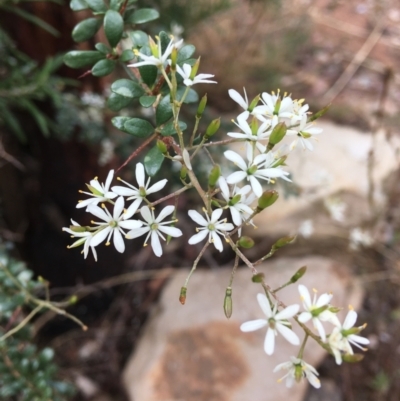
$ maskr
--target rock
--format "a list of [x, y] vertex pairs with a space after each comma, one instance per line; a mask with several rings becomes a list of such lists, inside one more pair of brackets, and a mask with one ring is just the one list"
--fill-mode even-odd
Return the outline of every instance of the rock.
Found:
[[[262, 291], [261, 287], [251, 281], [251, 272], [246, 268], [238, 268], [233, 285], [233, 313], [230, 321], [225, 318], [222, 306], [226, 287], [230, 280], [231, 269], [221, 269], [213, 271], [198, 269], [192, 277], [188, 288], [186, 304], [182, 307], [177, 300], [188, 271], [178, 272], [165, 287], [158, 305], [152, 312], [145, 326], [140, 340], [123, 373], [123, 381], [131, 400], [150, 401], [174, 400], [187, 401], [201, 401], [286, 400], [289, 396], [292, 401], [301, 400], [308, 386], [304, 381], [292, 390], [276, 382], [284, 374], [272, 373], [273, 368], [278, 364], [285, 361], [299, 349], [278, 336], [274, 355], [268, 356], [262, 351], [266, 329], [244, 334], [239, 329], [241, 322], [264, 317], [256, 300], [256, 294]], [[284, 258], [269, 262], [258, 269], [267, 275], [269, 284], [275, 288], [290, 278], [300, 266], [308, 265], [308, 272], [300, 281], [309, 288], [316, 288], [321, 292], [330, 291], [334, 293], [333, 304], [339, 306], [351, 304], [356, 308], [360, 306], [362, 298], [362, 289], [350, 274], [347, 268], [330, 259], [320, 257], [296, 258]], [[316, 367], [325, 355], [325, 351], [310, 343], [305, 349], [304, 360]], [[282, 301], [289, 305], [300, 302], [297, 286], [293, 285], [279, 292]], [[301, 335], [301, 330], [294, 326], [295, 331]]]

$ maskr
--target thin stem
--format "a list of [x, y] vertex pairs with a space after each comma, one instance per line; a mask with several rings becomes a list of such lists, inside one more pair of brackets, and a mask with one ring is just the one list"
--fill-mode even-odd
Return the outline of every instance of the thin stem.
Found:
[[234, 265], [232, 270], [230, 279], [229, 286], [227, 287], [232, 287], [233, 280], [239, 263], [239, 259], [240, 259], [238, 254], [236, 254]]
[[194, 262], [191, 270], [185, 282], [184, 286], [186, 289], [190, 279], [190, 278], [196, 269], [197, 267], [197, 265], [204, 253], [210, 244], [210, 243], [207, 239], [207, 241]]
[[193, 142], [196, 134], [201, 117], [198, 117], [196, 114], [195, 121], [195, 125], [192, 133], [190, 139], [189, 143], [189, 147], [191, 147], [193, 146]]
[[299, 350], [298, 357], [299, 359], [303, 359], [303, 354], [305, 346], [309, 336], [308, 333], [306, 333], [303, 341]]

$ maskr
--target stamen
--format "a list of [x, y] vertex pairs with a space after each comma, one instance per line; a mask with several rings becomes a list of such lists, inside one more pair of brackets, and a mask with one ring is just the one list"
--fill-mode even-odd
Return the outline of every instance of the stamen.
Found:
[[354, 310], [354, 307], [351, 305], [349, 305], [348, 308], [350, 310]]
[[108, 246], [110, 245], [110, 242], [106, 242], [105, 245]]

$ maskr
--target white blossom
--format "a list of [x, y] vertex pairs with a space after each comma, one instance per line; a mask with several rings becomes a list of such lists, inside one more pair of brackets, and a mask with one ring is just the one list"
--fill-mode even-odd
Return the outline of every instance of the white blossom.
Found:
[[284, 94], [283, 98], [281, 98], [279, 89], [276, 95], [273, 91], [271, 95], [265, 92], [262, 95], [262, 99], [263, 105], [257, 106], [254, 111], [258, 114], [265, 115], [272, 123], [273, 127], [283, 119], [291, 119], [294, 117], [293, 102], [292, 98]]
[[112, 216], [106, 207], [101, 208], [94, 205], [88, 205], [88, 212], [99, 218], [102, 222], [91, 222], [99, 228], [93, 233], [93, 237], [90, 242], [90, 246], [94, 247], [98, 245], [107, 238], [106, 245], [109, 245], [109, 241], [112, 235], [113, 237], [113, 242], [115, 247], [118, 252], [123, 253], [125, 249], [124, 238], [125, 234], [124, 229], [132, 230], [133, 229], [137, 229], [142, 226], [142, 222], [135, 220], [129, 220], [125, 218], [124, 203], [124, 198], [121, 196], [116, 200]]
[[117, 194], [110, 190], [110, 186], [114, 175], [114, 170], [110, 170], [107, 177], [105, 184], [99, 183], [97, 177], [90, 181], [90, 184], [86, 184], [90, 192], [80, 191], [78, 192], [88, 195], [92, 197], [85, 200], [78, 201], [77, 208], [81, 208], [86, 207], [90, 205], [96, 205], [101, 202], [105, 202], [118, 196]]
[[64, 227], [62, 230], [70, 233], [72, 238], [78, 237], [76, 238], [80, 238], [67, 248], [72, 248], [77, 247], [83, 245], [82, 253], [84, 254], [85, 260], [87, 256], [90, 248], [91, 249], [95, 260], [97, 261], [97, 253], [93, 245], [92, 247], [90, 243], [93, 237], [93, 232], [87, 231], [86, 227], [81, 226], [73, 220], [71, 218], [72, 226], [69, 228]]
[[307, 124], [307, 116], [308, 115], [304, 114], [300, 122], [299, 126], [294, 128], [287, 131], [287, 135], [296, 135], [297, 137], [291, 144], [291, 148], [293, 149], [297, 147], [299, 142], [303, 148], [303, 149], [307, 149], [311, 151], [313, 150], [313, 146], [310, 139], [315, 139], [313, 136], [320, 134], [323, 130], [319, 128], [314, 127], [314, 123]]
[[214, 75], [210, 74], [199, 74], [194, 77], [191, 77], [192, 73], [192, 66], [189, 66], [191, 65], [185, 63], [182, 68], [178, 65], [176, 65], [177, 72], [182, 76], [184, 85], [188, 86], [186, 87], [192, 86], [196, 84], [203, 83], [217, 83], [216, 81], [212, 81], [208, 79], [214, 77]]
[[271, 123], [268, 121], [263, 122], [257, 129], [257, 131], [253, 133], [252, 127], [248, 124], [247, 120], [250, 114], [247, 110], [237, 117], [238, 122], [233, 121], [244, 133], [228, 132], [227, 135], [234, 138], [252, 141], [259, 141], [267, 139], [271, 133]]
[[319, 375], [315, 368], [307, 363], [304, 360], [291, 356], [290, 361], [282, 363], [276, 366], [273, 371], [276, 372], [282, 370], [287, 370], [287, 373], [277, 381], [280, 382], [284, 379], [286, 379], [286, 387], [291, 388], [295, 382], [299, 382], [305, 377], [313, 387], [317, 388], [321, 388], [321, 383], [317, 376]]
[[144, 244], [145, 247], [150, 236], [151, 244], [154, 254], [159, 257], [161, 256], [163, 252], [159, 238], [166, 240], [162, 233], [172, 237], [178, 237], [182, 235], [182, 231], [175, 227], [167, 226], [177, 221], [175, 220], [162, 222], [165, 218], [173, 213], [175, 209], [171, 204], [162, 209], [157, 219], [154, 214], [154, 211], [147, 206], [144, 206], [139, 210], [144, 220], [143, 227], [129, 231], [125, 238], [132, 239], [147, 234]]
[[206, 219], [195, 210], [189, 210], [188, 213], [192, 220], [193, 220], [202, 227], [197, 228], [198, 233], [194, 235], [189, 239], [188, 243], [192, 245], [200, 242], [205, 239], [208, 234], [208, 241], [213, 244], [218, 251], [223, 252], [223, 245], [219, 235], [224, 236], [224, 232], [230, 231], [234, 228], [233, 224], [225, 222], [227, 219], [219, 220], [224, 210], [220, 208], [213, 210], [210, 218], [205, 210]]
[[113, 192], [119, 195], [128, 197], [127, 200], [131, 200], [134, 199], [134, 201], [127, 209], [125, 218], [131, 217], [137, 210], [144, 199], [149, 195], [157, 192], [164, 188], [168, 180], [166, 179], [161, 180], [149, 187], [151, 178], [149, 177], [145, 183], [145, 171], [144, 167], [142, 163], [138, 163], [136, 166], [136, 179], [138, 187], [132, 185], [123, 180], [118, 177], [118, 180], [126, 184], [129, 188], [121, 186], [116, 186], [112, 187]]
[[269, 301], [264, 294], [258, 293], [257, 298], [258, 302], [267, 319], [259, 319], [243, 323], [240, 327], [241, 331], [246, 332], [254, 331], [266, 326], [268, 326], [268, 328], [264, 343], [264, 350], [268, 355], [272, 355], [274, 351], [275, 341], [275, 337], [278, 331], [288, 342], [294, 345], [299, 345], [300, 341], [297, 335], [289, 328], [290, 324], [287, 319], [291, 318], [296, 315], [299, 309], [299, 305], [295, 304], [287, 307], [279, 312], [277, 303], [274, 304], [272, 309]]
[[229, 160], [235, 163], [236, 165], [241, 171], [234, 172], [227, 177], [227, 184], [235, 184], [245, 179], [250, 182], [250, 184], [254, 193], [257, 197], [261, 197], [263, 192], [262, 187], [258, 180], [260, 179], [265, 180], [268, 182], [272, 182], [274, 178], [281, 178], [288, 181], [292, 181], [285, 176], [290, 174], [279, 167], [273, 167], [273, 163], [276, 163], [272, 152], [265, 154], [260, 154], [254, 157], [253, 156], [253, 148], [250, 143], [246, 143], [247, 155], [248, 163], [246, 163], [240, 155], [233, 151], [229, 150], [224, 152], [224, 156]]

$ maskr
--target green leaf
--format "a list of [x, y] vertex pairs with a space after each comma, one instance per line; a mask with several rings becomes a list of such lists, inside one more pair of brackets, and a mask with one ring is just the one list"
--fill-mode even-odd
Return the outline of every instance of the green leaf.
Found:
[[109, 5], [109, 6], [111, 10], [119, 11], [121, 7], [123, 0], [110, 0]]
[[112, 121], [113, 126], [120, 130], [124, 132], [126, 132], [124, 125], [126, 121], [130, 120], [130, 117], [121, 116], [117, 116], [113, 118], [112, 117], [111, 123]]
[[[166, 136], [171, 136], [176, 134], [177, 132], [174, 126], [174, 121], [171, 121], [164, 125], [164, 126], [161, 131], [161, 135]], [[187, 126], [187, 124], [181, 121], [178, 122], [181, 131], [182, 131], [186, 130]]]
[[88, 9], [88, 7], [87, 3], [83, 0], [71, 0], [70, 4], [70, 8], [74, 11], [80, 11]]
[[131, 80], [127, 79], [122, 79], [115, 81], [111, 86], [111, 91], [121, 96], [129, 98], [133, 98], [142, 96], [144, 93], [144, 89], [138, 84]]
[[99, 61], [93, 66], [91, 73], [92, 72], [93, 77], [94, 76], [100, 77], [108, 75], [114, 70], [116, 64], [115, 60], [105, 59]]
[[161, 46], [162, 53], [164, 53], [168, 46], [171, 41], [171, 39], [169, 35], [166, 32], [162, 31], [159, 34], [159, 35]]
[[5, 122], [8, 127], [12, 130], [17, 137], [22, 143], [26, 143], [27, 139], [25, 134], [22, 129], [20, 124], [18, 121], [11, 112], [5, 105], [0, 105], [0, 109], [1, 113], [0, 114], [2, 118]]
[[149, 8], [141, 8], [143, 9], [136, 10], [129, 18], [127, 22], [134, 24], [140, 24], [155, 20], [155, 19], [159, 18], [159, 12], [153, 9]]
[[103, 54], [98, 51], [69, 51], [64, 57], [64, 63], [68, 66], [72, 68], [81, 68], [86, 66], [91, 65], [104, 58], [104, 54]]
[[75, 26], [72, 32], [72, 37], [75, 42], [82, 42], [87, 40], [91, 38], [95, 35], [99, 28], [101, 24], [101, 20], [97, 18], [89, 18], [82, 21]]
[[156, 112], [156, 122], [157, 126], [159, 126], [163, 124], [169, 120], [173, 115], [172, 108], [170, 101], [170, 97], [171, 96], [167, 95], [160, 101], [157, 107]]
[[164, 157], [160, 150], [159, 150], [157, 146], [154, 146], [146, 155], [144, 159], [144, 164], [146, 172], [150, 177], [152, 177], [159, 171], [164, 160]]
[[49, 129], [46, 116], [38, 109], [34, 103], [29, 100], [20, 98], [20, 105], [24, 107], [32, 116], [36, 122], [41, 131], [44, 136], [49, 136]]
[[[198, 102], [199, 98], [197, 92], [191, 88], [190, 88], [188, 93], [184, 101], [184, 103], [191, 103]], [[182, 86], [177, 89], [177, 90], [176, 98], [179, 102], [182, 97], [186, 89], [187, 88]]]
[[195, 52], [195, 46], [190, 44], [186, 44], [188, 45], [185, 45], [180, 49], [178, 53], [177, 62], [178, 64], [182, 63], [190, 58]]
[[103, 14], [107, 11], [107, 7], [105, 3], [101, 0], [85, 0], [89, 7], [93, 12], [95, 14]]
[[112, 50], [107, 46], [103, 43], [100, 42], [95, 45], [95, 48], [100, 52], [106, 55], [112, 52]]
[[105, 15], [104, 20], [104, 30], [108, 41], [113, 48], [118, 44], [122, 37], [124, 26], [124, 22], [122, 16], [117, 11], [113, 10], [108, 10]]
[[120, 59], [122, 62], [126, 62], [131, 60], [135, 58], [135, 56], [132, 50], [128, 49], [127, 49], [122, 52]]
[[142, 119], [136, 118], [130, 118], [129, 120], [124, 123], [124, 131], [138, 138], [148, 138], [154, 131], [154, 127], [147, 121]]
[[139, 71], [142, 79], [145, 84], [150, 88], [152, 88], [156, 80], [158, 74], [158, 70], [156, 66], [150, 65], [145, 65], [147, 66], [143, 66], [139, 67]]
[[133, 43], [134, 47], [141, 47], [145, 46], [149, 44], [149, 40], [148, 36], [145, 32], [138, 30], [134, 31], [133, 30], [130, 34], [131, 39]]
[[127, 106], [132, 102], [131, 98], [124, 97], [119, 95], [115, 93], [111, 93], [111, 94], [107, 101], [107, 106], [113, 111], [118, 111]]
[[155, 96], [141, 96], [139, 100], [141, 106], [147, 108], [152, 106], [156, 100], [158, 98]]

